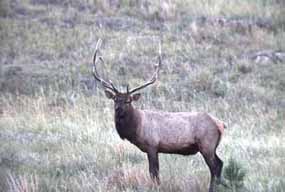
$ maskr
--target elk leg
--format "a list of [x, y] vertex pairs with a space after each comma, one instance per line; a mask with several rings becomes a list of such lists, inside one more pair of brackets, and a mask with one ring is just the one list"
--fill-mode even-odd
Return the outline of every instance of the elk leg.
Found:
[[225, 187], [229, 187], [225, 181], [222, 177], [223, 161], [219, 158], [217, 154], [215, 154], [215, 159], [217, 166], [216, 174], [217, 180], [217, 184], [221, 184]]
[[222, 179], [221, 178], [222, 171], [223, 165], [223, 161], [219, 158], [217, 154], [215, 154], [215, 163], [216, 167], [215, 165], [216, 171], [215, 169], [215, 174], [217, 178], [219, 183], [220, 183]]
[[153, 149], [149, 149], [151, 150], [148, 150], [147, 154], [149, 163], [149, 171], [151, 178], [155, 183], [159, 185], [160, 184], [159, 173], [159, 162], [157, 150]]
[[203, 156], [205, 161], [207, 164], [210, 170], [211, 177], [210, 181], [209, 192], [214, 192], [215, 184], [216, 184], [215, 179], [215, 177], [219, 177], [217, 176], [218, 174], [218, 170], [220, 169], [216, 168], [219, 166], [215, 163], [217, 162], [215, 157], [215, 155], [205, 154], [202, 153]]

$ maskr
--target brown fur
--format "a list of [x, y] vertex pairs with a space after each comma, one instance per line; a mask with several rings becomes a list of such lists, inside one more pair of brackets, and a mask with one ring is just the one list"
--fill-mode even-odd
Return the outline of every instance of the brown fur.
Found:
[[225, 133], [224, 132], [224, 130], [226, 127], [225, 123], [216, 118], [217, 117], [212, 116], [210, 117], [214, 120], [218, 127], [221, 134]]
[[158, 153], [163, 153], [187, 155], [193, 155], [199, 152], [201, 153], [210, 169], [211, 175], [210, 192], [214, 191], [215, 178], [220, 179], [223, 163], [217, 155], [216, 153], [216, 149], [220, 141], [225, 126], [223, 122], [219, 120], [215, 117], [207, 113], [195, 112], [168, 112], [144, 110], [135, 109], [131, 103], [134, 99], [137, 100], [140, 95], [132, 96], [126, 93], [113, 94], [107, 91], [106, 95], [114, 100], [115, 104], [115, 124], [117, 132], [122, 139], [126, 139], [138, 147], [139, 149], [147, 154], [149, 162], [149, 170], [151, 177], [156, 183], [160, 184], [159, 175], [159, 166]]
[[[210, 170], [211, 178], [209, 192], [213, 192], [216, 177], [220, 181], [223, 163], [217, 155], [216, 150], [225, 126], [221, 121], [206, 113], [186, 112], [180, 112], [176, 113], [156, 111], [140, 110], [136, 109], [131, 105], [132, 101], [137, 101], [140, 97], [139, 93], [133, 94], [136, 92], [156, 82], [162, 61], [161, 52], [161, 46], [159, 43], [159, 50], [158, 65], [155, 66], [155, 71], [152, 76], [151, 79], [142, 85], [130, 90], [127, 85], [127, 93], [121, 93], [114, 85], [111, 81], [106, 81], [99, 76], [96, 67], [97, 54], [102, 41], [100, 38], [97, 43], [93, 59], [93, 75], [95, 79], [100, 82], [105, 89], [105, 93], [107, 97], [114, 100], [115, 106], [115, 123], [117, 132], [122, 139], [126, 139], [135, 145], [142, 151], [147, 153], [149, 164], [149, 170], [151, 178], [158, 184], [160, 183], [159, 176], [159, 160], [158, 153], [166, 153], [186, 155], [192, 155], [200, 152], [204, 158]], [[103, 62], [102, 58], [98, 59]]]

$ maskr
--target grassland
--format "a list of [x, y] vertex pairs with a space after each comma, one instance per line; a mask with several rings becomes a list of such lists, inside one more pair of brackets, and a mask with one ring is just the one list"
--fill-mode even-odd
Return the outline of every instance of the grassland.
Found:
[[93, 82], [90, 71], [93, 53], [98, 38], [104, 39], [101, 52], [106, 62], [98, 67], [103, 76], [110, 79], [124, 91], [126, 84], [136, 86], [148, 79], [157, 60], [158, 44], [162, 39], [163, 64], [157, 84], [143, 91], [143, 99], [134, 105], [139, 108], [172, 111], [203, 111], [210, 112], [226, 122], [228, 126], [225, 132], [218, 151], [227, 166], [232, 158], [245, 171], [244, 186], [238, 189], [218, 189], [222, 191], [235, 191], [280, 192], [285, 190], [285, 126], [285, 5], [283, 1], [273, 0], [248, 0], [186, 1], [172, 0], [153, 1], [143, 0], [136, 1], [64, 0], [2, 0], [0, 4], [0, 179], [0, 191], [22, 192], [77, 191], [207, 191], [209, 176], [208, 168], [200, 155], [192, 156], [160, 155], [162, 186], [154, 187], [149, 180], [146, 156], [128, 142], [120, 140], [114, 128], [112, 102], [105, 98], [101, 86]]

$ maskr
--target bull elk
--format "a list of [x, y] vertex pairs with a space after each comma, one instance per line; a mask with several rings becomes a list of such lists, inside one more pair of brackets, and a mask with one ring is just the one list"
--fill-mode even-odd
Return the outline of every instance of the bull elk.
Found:
[[[115, 127], [121, 139], [126, 139], [137, 147], [143, 152], [147, 153], [149, 165], [149, 172], [152, 179], [155, 183], [160, 184], [159, 173], [159, 160], [158, 153], [163, 153], [187, 155], [193, 155], [200, 152], [209, 168], [211, 176], [209, 188], [209, 192], [213, 192], [216, 181], [221, 181], [221, 177], [223, 162], [216, 153], [225, 125], [224, 123], [211, 115], [207, 113], [199, 112], [168, 112], [144, 110], [137, 109], [133, 107], [132, 102], [139, 100], [141, 94], [136, 92], [150, 85], [154, 84], [157, 79], [159, 70], [162, 64], [161, 51], [161, 47], [159, 50], [158, 64], [155, 66], [155, 70], [150, 80], [142, 85], [130, 90], [128, 86], [126, 92], [120, 92], [110, 80], [106, 81], [99, 76], [96, 68], [97, 54], [102, 41], [99, 39], [97, 43], [95, 53], [93, 59], [93, 75], [95, 79], [100, 82], [105, 89], [105, 95], [114, 101], [115, 117]], [[98, 59], [103, 62], [102, 56]]]

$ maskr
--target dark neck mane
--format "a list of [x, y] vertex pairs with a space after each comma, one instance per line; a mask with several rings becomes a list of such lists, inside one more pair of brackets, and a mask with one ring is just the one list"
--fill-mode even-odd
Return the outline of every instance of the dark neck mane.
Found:
[[136, 132], [141, 121], [138, 110], [136, 110], [132, 105], [130, 106], [129, 106], [127, 110], [116, 110], [115, 113], [115, 123], [116, 129], [119, 135], [122, 139], [126, 139], [132, 142], [134, 142], [136, 138]]

